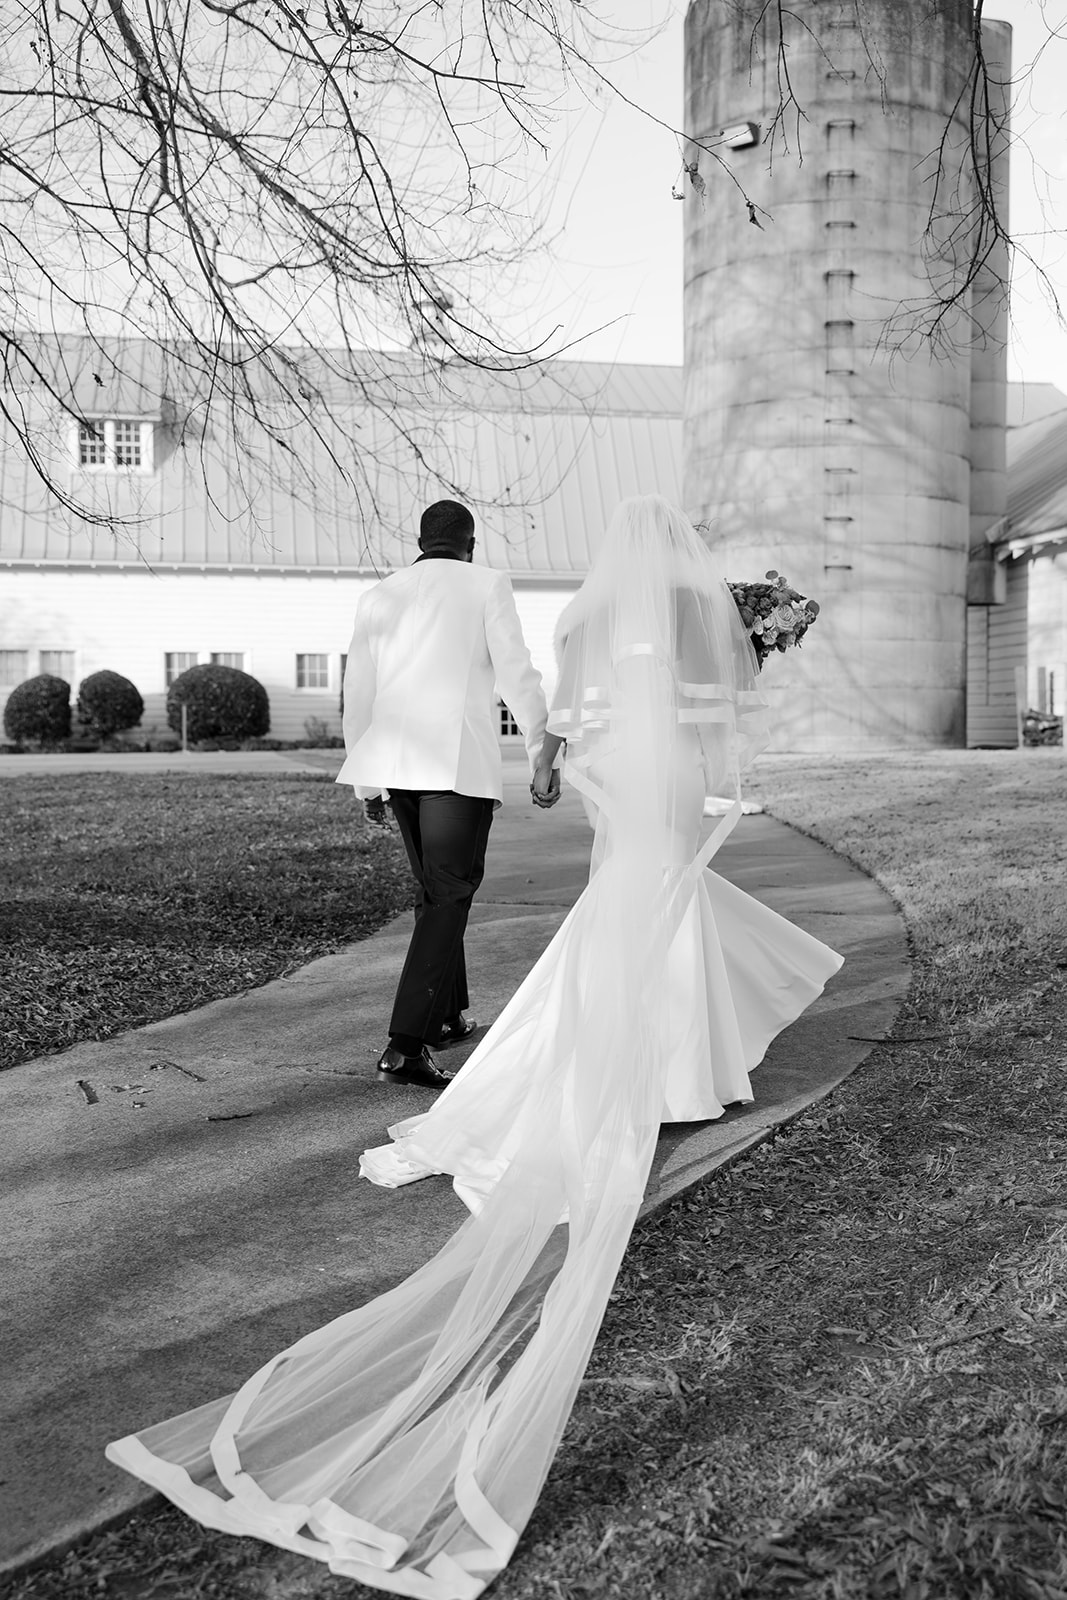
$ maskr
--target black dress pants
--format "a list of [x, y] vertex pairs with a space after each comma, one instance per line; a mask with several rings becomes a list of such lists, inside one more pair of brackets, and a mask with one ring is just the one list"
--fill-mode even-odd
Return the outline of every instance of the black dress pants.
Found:
[[424, 1043], [435, 1043], [444, 1021], [458, 1015], [469, 1004], [463, 942], [471, 901], [484, 876], [485, 855], [495, 804], [492, 798], [466, 796], [450, 791], [415, 791], [391, 789], [390, 800], [416, 882], [415, 925], [396, 994], [389, 1030], [391, 1043], [406, 1054], [416, 1054]]

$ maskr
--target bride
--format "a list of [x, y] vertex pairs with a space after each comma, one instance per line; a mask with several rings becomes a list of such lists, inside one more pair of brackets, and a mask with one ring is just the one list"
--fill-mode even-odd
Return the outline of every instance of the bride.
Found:
[[[560, 675], [534, 795], [547, 800], [553, 757], [566, 741], [565, 777], [580, 791], [595, 829], [589, 884], [550, 945], [469, 1061], [428, 1113], [389, 1130], [394, 1142], [362, 1158], [368, 1177], [393, 1185], [445, 1171], [473, 1214], [432, 1260], [392, 1291], [309, 1334], [258, 1370], [237, 1393], [109, 1445], [107, 1457], [160, 1490], [202, 1524], [304, 1553], [374, 1588], [435, 1600], [473, 1600], [508, 1562], [555, 1455], [642, 1200], [661, 1121], [717, 1117], [728, 1102], [751, 1099], [748, 1075], [775, 1036], [815, 998], [842, 958], [705, 868], [740, 816], [740, 773], [767, 741], [755, 657], [721, 573], [687, 520], [662, 498], [646, 496], [620, 505], [584, 584], [559, 621]], [[699, 844], [706, 796], [729, 801], [708, 840]]]

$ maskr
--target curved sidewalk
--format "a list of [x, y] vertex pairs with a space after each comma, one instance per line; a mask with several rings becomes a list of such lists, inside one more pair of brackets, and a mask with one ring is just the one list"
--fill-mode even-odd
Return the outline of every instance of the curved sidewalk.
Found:
[[[125, 1035], [24, 1064], [0, 1076], [0, 1108], [7, 1154], [0, 1177], [0, 1234], [5, 1262], [5, 1380], [0, 1407], [0, 1571], [9, 1573], [151, 1499], [150, 1491], [104, 1462], [106, 1441], [231, 1390], [278, 1348], [399, 1280], [429, 1256], [466, 1214], [444, 1177], [390, 1193], [356, 1181], [356, 1157], [391, 1124], [426, 1105], [427, 1090], [375, 1082], [374, 1068], [410, 923], [404, 915], [375, 936], [260, 989]], [[847, 962], [820, 1000], [777, 1041], [755, 1075], [756, 1104], [732, 1108], [719, 1122], [664, 1129], [646, 1203], [648, 1210], [766, 1136], [849, 1074], [890, 1026], [907, 985], [906, 938], [893, 902], [853, 866], [767, 816], [744, 817], [715, 863], [722, 874], [840, 950]], [[544, 947], [583, 886], [590, 838], [578, 801], [569, 793], [551, 814], [529, 807], [524, 765], [512, 757], [506, 767], [506, 802], [494, 825], [485, 882], [471, 921], [468, 948], [478, 1019], [491, 1021]]]

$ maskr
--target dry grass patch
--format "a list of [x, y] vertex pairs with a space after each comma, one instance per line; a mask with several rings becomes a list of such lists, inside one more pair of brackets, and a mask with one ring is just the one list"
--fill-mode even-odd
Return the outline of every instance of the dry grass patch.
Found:
[[398, 837], [369, 829], [352, 798], [325, 778], [148, 776], [89, 772], [67, 776], [27, 776], [3, 780], [5, 827], [0, 838], [0, 1068], [154, 1021], [254, 987], [371, 932], [411, 902], [410, 874]]

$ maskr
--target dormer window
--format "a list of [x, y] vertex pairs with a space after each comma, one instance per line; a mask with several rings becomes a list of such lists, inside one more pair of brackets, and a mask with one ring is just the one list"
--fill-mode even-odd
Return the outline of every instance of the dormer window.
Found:
[[141, 418], [88, 418], [79, 423], [77, 430], [76, 455], [77, 465], [83, 469], [101, 471], [146, 472], [153, 470], [154, 424]]
[[105, 463], [105, 440], [102, 423], [95, 426], [84, 423], [79, 426], [79, 465], [86, 467], [103, 467]]
[[127, 420], [116, 420], [114, 424], [115, 436], [115, 455], [116, 467], [136, 468], [142, 467], [142, 424]]

